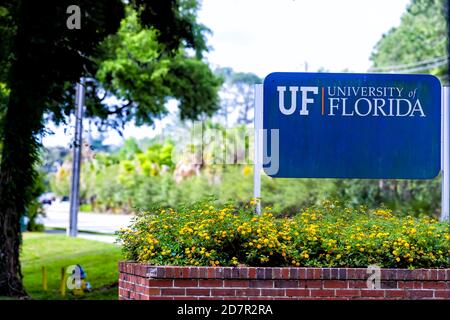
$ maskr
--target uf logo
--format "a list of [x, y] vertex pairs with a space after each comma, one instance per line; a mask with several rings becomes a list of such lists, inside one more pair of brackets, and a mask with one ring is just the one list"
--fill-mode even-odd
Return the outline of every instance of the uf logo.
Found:
[[294, 86], [289, 86], [289, 90], [291, 94], [291, 102], [290, 107], [286, 108], [284, 101], [285, 94], [287, 87], [285, 86], [277, 86], [277, 90], [279, 95], [279, 108], [281, 112], [285, 115], [290, 115], [294, 113], [296, 109], [297, 105], [297, 93], [300, 89], [302, 95], [301, 98], [301, 104], [300, 115], [307, 116], [309, 113], [307, 106], [315, 102], [313, 98], [308, 98], [308, 93], [311, 92], [314, 94], [318, 94], [318, 87], [306, 86], [300, 86], [302, 87]]

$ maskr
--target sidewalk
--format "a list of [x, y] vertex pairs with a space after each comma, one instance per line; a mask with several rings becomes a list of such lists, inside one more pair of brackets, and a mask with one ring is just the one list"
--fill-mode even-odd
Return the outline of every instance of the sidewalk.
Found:
[[[92, 232], [105, 234], [115, 239], [114, 233], [122, 228], [127, 227], [131, 224], [132, 215], [119, 214], [97, 213], [90, 213], [78, 212], [78, 229], [81, 234], [83, 231], [88, 233], [82, 236], [88, 238], [95, 240], [98, 237], [104, 237], [103, 235], [91, 234]], [[42, 219], [46, 229], [51, 228], [62, 229], [60, 228], [66, 229], [69, 224], [69, 210], [70, 206], [69, 202], [55, 202], [45, 207], [46, 217]]]
[[[95, 234], [89, 233], [79, 232], [77, 236], [77, 237], [86, 239], [90, 240], [103, 242], [113, 244], [115, 243], [117, 238], [113, 235], [101, 234]], [[45, 230], [45, 233], [52, 234], [66, 234], [66, 230]]]

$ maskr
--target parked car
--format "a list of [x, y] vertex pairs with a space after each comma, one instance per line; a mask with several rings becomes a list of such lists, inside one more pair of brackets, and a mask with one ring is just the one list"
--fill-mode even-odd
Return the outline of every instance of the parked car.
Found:
[[38, 199], [41, 204], [48, 204], [48, 205], [52, 204], [52, 202], [56, 200], [56, 196], [52, 193], [51, 192], [47, 192], [43, 194], [38, 198]]

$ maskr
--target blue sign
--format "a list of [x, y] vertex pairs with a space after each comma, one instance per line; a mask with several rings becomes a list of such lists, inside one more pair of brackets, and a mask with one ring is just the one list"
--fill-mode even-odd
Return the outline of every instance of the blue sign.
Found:
[[263, 152], [264, 156], [263, 167], [267, 175], [274, 177], [321, 178], [427, 179], [435, 178], [440, 171], [441, 113], [441, 84], [436, 77], [429, 75], [376, 74], [288, 73], [271, 73], [264, 79], [263, 113], [264, 143]]

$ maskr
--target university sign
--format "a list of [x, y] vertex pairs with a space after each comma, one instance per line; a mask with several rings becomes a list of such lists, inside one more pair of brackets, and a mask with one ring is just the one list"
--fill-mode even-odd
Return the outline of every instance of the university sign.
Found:
[[263, 168], [268, 175], [274, 177], [322, 178], [431, 179], [438, 175], [441, 168], [441, 84], [436, 77], [429, 75], [299, 73], [272, 73], [265, 78], [263, 88], [263, 113], [262, 126], [265, 130], [263, 149]]

